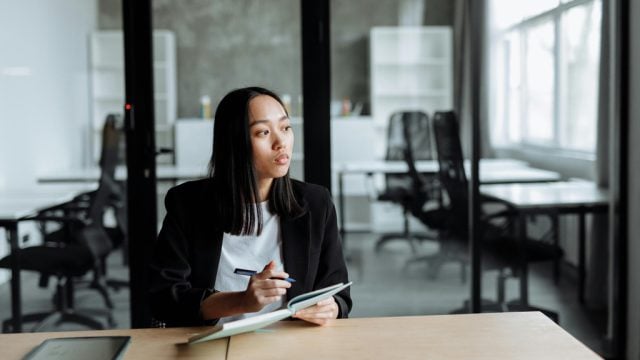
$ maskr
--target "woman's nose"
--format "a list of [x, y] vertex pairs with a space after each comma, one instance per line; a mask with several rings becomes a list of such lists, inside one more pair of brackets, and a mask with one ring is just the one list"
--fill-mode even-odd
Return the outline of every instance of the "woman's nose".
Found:
[[285, 147], [286, 145], [286, 140], [284, 135], [280, 134], [275, 134], [275, 137], [273, 147], [276, 149], [280, 149]]

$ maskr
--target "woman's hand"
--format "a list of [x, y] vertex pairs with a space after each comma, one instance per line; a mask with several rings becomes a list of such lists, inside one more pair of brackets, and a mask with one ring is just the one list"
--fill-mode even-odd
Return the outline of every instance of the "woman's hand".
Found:
[[280, 300], [286, 293], [286, 289], [290, 288], [291, 284], [283, 279], [290, 277], [286, 272], [275, 270], [276, 264], [272, 259], [264, 268], [262, 272], [258, 273], [251, 277], [247, 288], [243, 294], [243, 305], [245, 312], [257, 312], [267, 305]]
[[315, 305], [299, 311], [292, 316], [315, 324], [322, 325], [326, 325], [329, 321], [329, 320], [337, 318], [339, 309], [338, 306], [333, 297], [328, 298], [319, 302]]

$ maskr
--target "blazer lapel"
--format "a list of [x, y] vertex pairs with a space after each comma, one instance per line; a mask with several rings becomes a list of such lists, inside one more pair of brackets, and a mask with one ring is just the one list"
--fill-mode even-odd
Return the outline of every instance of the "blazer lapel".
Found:
[[304, 293], [312, 284], [313, 279], [307, 279], [308, 274], [310, 231], [310, 214], [307, 212], [301, 216], [294, 219], [281, 219], [281, 230], [283, 253], [284, 269], [291, 277], [297, 280], [287, 293], [287, 298], [289, 299], [297, 295]]

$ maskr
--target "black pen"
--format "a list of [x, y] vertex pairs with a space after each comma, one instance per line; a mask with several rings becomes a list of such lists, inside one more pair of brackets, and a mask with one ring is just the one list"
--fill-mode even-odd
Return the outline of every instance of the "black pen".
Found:
[[[235, 274], [250, 276], [252, 276], [256, 274], [258, 272], [254, 270], [240, 269], [242, 268], [236, 268], [234, 271]], [[284, 279], [278, 278], [276, 279], [280, 279], [291, 283], [296, 282], [296, 280], [292, 278], [289, 277]]]

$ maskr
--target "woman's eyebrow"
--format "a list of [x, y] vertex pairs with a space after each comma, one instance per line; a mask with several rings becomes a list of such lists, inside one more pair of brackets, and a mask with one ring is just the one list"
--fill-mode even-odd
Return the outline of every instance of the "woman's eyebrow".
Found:
[[[262, 119], [260, 120], [256, 120], [250, 123], [249, 127], [251, 127], [257, 124], [264, 123], [269, 123], [270, 121], [271, 120]], [[282, 116], [282, 117], [277, 120], [278, 121], [284, 121], [289, 119], [289, 117], [285, 115]]]

